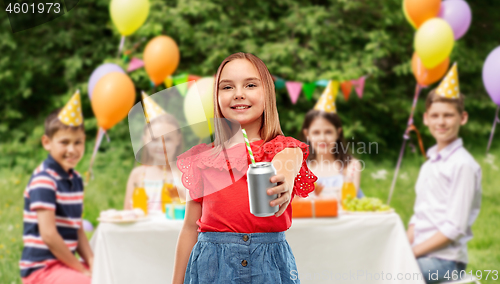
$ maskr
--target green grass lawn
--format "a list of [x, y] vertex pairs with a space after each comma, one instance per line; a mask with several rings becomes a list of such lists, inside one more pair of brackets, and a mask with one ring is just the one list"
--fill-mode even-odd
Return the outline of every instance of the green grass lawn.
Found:
[[[9, 168], [0, 168], [0, 238], [0, 284], [22, 283], [19, 276], [18, 263], [22, 248], [22, 229], [23, 191], [33, 169], [20, 166], [16, 166]], [[472, 153], [483, 169], [483, 194], [481, 212], [478, 219], [473, 227], [474, 238], [469, 244], [469, 264], [467, 270], [499, 270], [500, 266], [500, 242], [497, 241], [500, 234], [500, 202], [500, 188], [495, 180], [500, 173], [492, 158], [486, 159], [483, 149], [478, 149]], [[100, 211], [109, 208], [122, 208], [126, 182], [130, 171], [134, 165], [133, 154], [130, 150], [125, 151], [118, 141], [112, 141], [109, 146], [105, 146], [106, 152], [99, 152], [94, 169], [94, 178], [85, 189], [85, 195], [84, 218], [97, 225], [96, 219]], [[414, 187], [422, 160], [421, 156], [409, 152], [405, 157], [391, 205], [393, 206], [406, 224], [412, 214], [414, 198]], [[362, 188], [366, 195], [387, 199], [395, 164], [394, 160], [376, 161], [363, 157], [358, 157], [366, 161], [366, 168], [362, 175]], [[92, 142], [88, 142], [86, 155], [77, 169], [82, 173], [86, 172]], [[387, 171], [386, 179], [374, 179], [371, 175], [383, 170]], [[500, 149], [495, 149], [491, 152], [494, 157], [500, 157]], [[481, 283], [496, 283], [496, 281], [488, 280]], [[43, 154], [37, 154], [39, 158]]]

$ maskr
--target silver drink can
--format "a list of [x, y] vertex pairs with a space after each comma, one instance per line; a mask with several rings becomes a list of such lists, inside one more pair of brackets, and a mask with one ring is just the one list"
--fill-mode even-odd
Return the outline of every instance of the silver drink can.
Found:
[[259, 162], [254, 165], [250, 163], [247, 173], [248, 187], [250, 212], [257, 217], [264, 217], [273, 216], [279, 209], [278, 205], [271, 207], [270, 202], [278, 197], [278, 194], [270, 195], [267, 194], [267, 189], [277, 186], [277, 183], [271, 183], [270, 178], [276, 175], [276, 170], [271, 162]]

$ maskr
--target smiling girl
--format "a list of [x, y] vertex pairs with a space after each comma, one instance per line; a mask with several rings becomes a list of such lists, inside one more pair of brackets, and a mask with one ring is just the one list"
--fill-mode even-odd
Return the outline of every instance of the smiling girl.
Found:
[[[161, 138], [152, 139], [148, 144], [141, 159], [142, 165], [133, 169], [128, 179], [126, 193], [124, 203], [124, 209], [128, 210], [132, 209], [132, 197], [135, 186], [144, 186], [148, 199], [148, 212], [162, 212], [162, 189], [165, 182], [174, 184], [174, 179], [172, 174], [178, 175], [179, 169], [168, 166], [147, 166], [150, 165], [158, 165], [164, 163], [164, 145], [169, 160], [173, 161], [180, 151], [182, 138], [179, 128], [179, 125], [175, 117], [169, 114], [164, 114], [152, 120], [151, 125], [152, 131], [158, 133], [170, 133], [169, 135], [165, 135], [164, 144]], [[172, 197], [179, 197], [184, 200], [185, 198], [182, 186], [176, 185], [173, 189], [169, 191]], [[149, 131], [145, 127], [144, 132]], [[145, 134], [144, 137], [150, 137]], [[155, 161], [159, 159], [162, 161]]]
[[306, 115], [302, 129], [302, 133], [312, 148], [312, 152], [308, 160], [308, 164], [312, 172], [318, 176], [318, 185], [313, 197], [340, 197], [340, 190], [345, 180], [353, 182], [357, 190], [357, 197], [365, 196], [359, 190], [360, 182], [361, 165], [359, 161], [353, 158], [348, 152], [349, 151], [344, 138], [343, 130], [340, 118], [336, 112], [328, 112], [312, 109]]
[[[214, 143], [209, 145], [204, 144], [198, 145], [178, 157], [177, 165], [182, 172], [182, 181], [192, 199], [187, 202], [186, 217], [178, 240], [173, 280], [174, 283], [299, 283], [299, 280], [291, 280], [290, 272], [296, 269], [295, 259], [283, 233], [291, 226], [291, 208], [290, 203], [294, 195], [307, 196], [313, 189], [316, 178], [307, 167], [306, 160], [309, 153], [307, 145], [295, 139], [283, 136], [279, 122], [273, 81], [268, 69], [262, 61], [254, 55], [246, 53], [236, 53], [226, 58], [220, 65], [215, 77], [214, 95], [215, 137]], [[224, 158], [224, 154], [234, 157], [234, 150], [238, 147], [231, 147], [213, 159], [198, 159], [196, 154], [223, 146], [228, 139], [224, 119], [235, 121], [246, 130], [256, 162], [272, 162], [277, 171], [277, 175], [272, 177], [270, 181], [279, 185], [267, 190], [268, 195], [278, 194], [278, 198], [270, 202], [271, 206], [279, 205], [280, 209], [273, 217], [255, 217], [250, 212], [246, 171], [250, 162], [249, 156], [244, 155], [230, 161]], [[222, 176], [228, 172], [235, 177], [239, 173], [241, 177], [222, 189], [215, 188], [223, 182], [218, 177], [217, 170]]]

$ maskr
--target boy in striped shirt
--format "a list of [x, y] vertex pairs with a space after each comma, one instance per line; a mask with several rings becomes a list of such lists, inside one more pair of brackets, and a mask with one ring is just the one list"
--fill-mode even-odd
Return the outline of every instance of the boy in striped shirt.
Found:
[[[83, 284], [90, 284], [93, 259], [93, 254], [82, 226], [83, 192], [82, 178], [74, 169], [84, 154], [85, 134], [79, 96], [77, 92], [63, 109], [52, 112], [45, 120], [45, 133], [42, 138], [42, 145], [49, 153], [47, 158], [34, 172], [24, 193], [24, 225], [23, 238], [24, 246], [20, 263], [21, 276], [24, 284], [36, 283], [41, 284], [47, 283], [54, 284], [62, 283]], [[86, 263], [81, 263], [75, 255], [76, 251]]]

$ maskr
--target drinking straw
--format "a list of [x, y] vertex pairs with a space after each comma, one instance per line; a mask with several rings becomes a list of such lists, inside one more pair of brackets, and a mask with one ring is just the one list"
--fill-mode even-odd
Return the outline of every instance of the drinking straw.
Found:
[[251, 161], [254, 167], [256, 165], [252, 150], [251, 149], [249, 141], [245, 129], [242, 129], [242, 131], [246, 145]]

